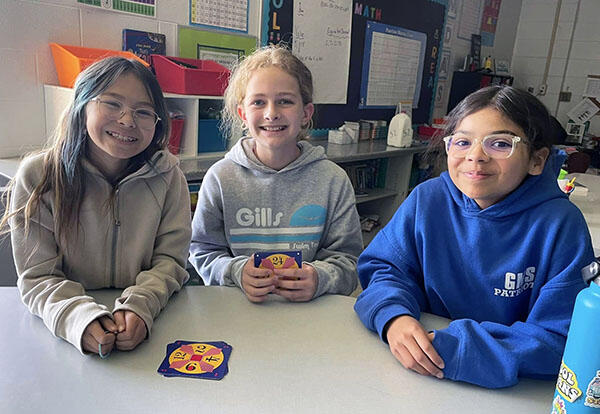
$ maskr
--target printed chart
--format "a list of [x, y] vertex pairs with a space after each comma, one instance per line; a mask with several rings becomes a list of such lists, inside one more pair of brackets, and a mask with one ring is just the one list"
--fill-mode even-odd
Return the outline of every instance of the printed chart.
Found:
[[361, 86], [361, 101], [359, 107], [394, 107], [400, 102], [413, 101], [413, 105], [419, 101], [426, 39], [426, 34], [387, 25], [369, 22], [367, 28], [365, 47], [365, 59], [363, 63], [363, 74]]
[[79, 3], [119, 12], [129, 13], [149, 17], [156, 17], [156, 0], [76, 0]]
[[206, 26], [213, 26], [230, 30], [247, 33], [248, 31], [248, 0], [190, 0], [190, 24]]

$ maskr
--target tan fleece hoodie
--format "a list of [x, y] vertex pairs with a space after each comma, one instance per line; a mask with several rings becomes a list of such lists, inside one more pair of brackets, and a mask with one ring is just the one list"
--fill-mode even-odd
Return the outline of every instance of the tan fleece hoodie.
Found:
[[[34, 215], [27, 235], [14, 217], [10, 222], [13, 253], [18, 274], [18, 287], [23, 301], [32, 313], [41, 317], [53, 334], [70, 342], [83, 353], [81, 341], [84, 330], [90, 322], [104, 315], [111, 315], [106, 306], [97, 303], [84, 290], [114, 287], [125, 289], [116, 300], [114, 310], [131, 310], [143, 319], [150, 333], [153, 320], [166, 304], [170, 296], [181, 288], [188, 278], [185, 263], [191, 238], [189, 193], [184, 175], [177, 166], [178, 159], [166, 151], [159, 151], [146, 164], [113, 187], [88, 160], [83, 161], [85, 191], [80, 213], [80, 226], [67, 229], [68, 240], [72, 240], [67, 247], [55, 237], [53, 193], [48, 193], [43, 196], [39, 215]], [[43, 153], [24, 160], [17, 173], [11, 205], [11, 211], [24, 204], [41, 178]], [[114, 190], [114, 202], [109, 201]]]

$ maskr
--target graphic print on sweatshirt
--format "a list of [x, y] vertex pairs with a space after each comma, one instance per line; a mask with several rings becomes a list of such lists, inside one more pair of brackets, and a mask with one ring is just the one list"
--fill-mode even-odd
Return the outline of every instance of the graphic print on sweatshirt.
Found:
[[520, 295], [525, 291], [532, 288], [534, 283], [536, 268], [534, 267], [528, 267], [522, 272], [506, 272], [504, 280], [504, 286], [500, 287], [494, 287], [494, 295], [504, 297], [515, 297]]
[[312, 204], [299, 207], [288, 220], [283, 212], [277, 211], [270, 207], [257, 207], [253, 208], [243, 207], [237, 210], [235, 217], [235, 222], [239, 227], [230, 228], [229, 234], [232, 249], [248, 249], [257, 251], [272, 250], [309, 250], [318, 246], [327, 219], [327, 212], [325, 208], [319, 205]]

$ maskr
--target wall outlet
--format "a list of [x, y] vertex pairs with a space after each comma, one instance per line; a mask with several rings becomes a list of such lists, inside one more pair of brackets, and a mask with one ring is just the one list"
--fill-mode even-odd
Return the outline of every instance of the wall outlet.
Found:
[[568, 91], [563, 91], [559, 93], [559, 102], [569, 102], [571, 101], [572, 93]]
[[542, 96], [546, 94], [547, 90], [547, 85], [545, 84], [540, 84], [538, 88], [538, 94], [536, 95]]

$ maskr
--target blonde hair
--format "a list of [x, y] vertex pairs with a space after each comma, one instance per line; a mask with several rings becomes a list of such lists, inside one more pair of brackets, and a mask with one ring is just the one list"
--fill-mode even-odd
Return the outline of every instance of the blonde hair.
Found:
[[[248, 82], [256, 70], [274, 66], [284, 71], [297, 80], [299, 88], [303, 106], [313, 102], [313, 85], [311, 72], [288, 48], [282, 45], [270, 45], [258, 49], [248, 56], [239, 61], [232, 70], [227, 89], [224, 94], [224, 106], [222, 112], [222, 119], [221, 128], [226, 138], [235, 138], [231, 136], [238, 129], [245, 130], [244, 124], [238, 113], [237, 109], [244, 99]], [[302, 128], [296, 139], [300, 140], [308, 137], [308, 132], [312, 125], [312, 118]]]

